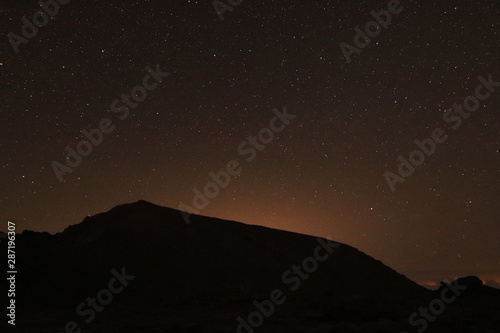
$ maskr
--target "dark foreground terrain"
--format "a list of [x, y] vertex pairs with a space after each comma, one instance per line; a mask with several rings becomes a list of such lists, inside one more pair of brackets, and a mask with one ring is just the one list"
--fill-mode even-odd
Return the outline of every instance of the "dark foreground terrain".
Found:
[[[241, 332], [447, 332], [500, 332], [500, 290], [485, 286], [475, 277], [462, 278], [448, 285], [444, 282], [438, 291], [427, 290], [376, 260], [350, 246], [310, 236], [228, 221], [193, 215], [188, 226], [179, 211], [141, 201], [119, 206], [107, 212], [90, 217], [56, 235], [26, 231], [16, 237], [18, 271], [16, 286], [16, 326], [7, 329], [16, 332]], [[424, 313], [419, 311], [430, 307], [434, 309]], [[413, 313], [412, 325], [408, 322]]]

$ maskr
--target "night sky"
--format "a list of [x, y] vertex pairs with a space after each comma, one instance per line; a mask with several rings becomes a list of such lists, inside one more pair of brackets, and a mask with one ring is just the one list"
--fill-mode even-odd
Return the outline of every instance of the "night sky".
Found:
[[[459, 111], [448, 111], [474, 93], [482, 77], [499, 83], [500, 4], [497, 0], [424, 2], [401, 1], [400, 13], [391, 15], [391, 23], [347, 61], [340, 46], [344, 42], [354, 47], [355, 26], [362, 28], [374, 19], [370, 12], [388, 8], [388, 1], [265, 1], [245, 0], [219, 17], [211, 1], [70, 1], [15, 52], [7, 34], [22, 35], [23, 15], [31, 21], [40, 8], [36, 1], [22, 1], [0, 4], [3, 40], [0, 56], [2, 121], [0, 127], [0, 224], [3, 232], [8, 220], [16, 222], [19, 233], [25, 229], [55, 233], [82, 221], [84, 217], [108, 210], [116, 205], [141, 199], [177, 209], [180, 203], [193, 206], [194, 186], [202, 191], [211, 173], [225, 168], [228, 161], [237, 160], [241, 170], [199, 214], [325, 237], [352, 245], [420, 283], [473, 274], [500, 284], [500, 153], [499, 127], [500, 86], [480, 87], [482, 95], [489, 94], [469, 116], [456, 119]], [[429, 139], [437, 127], [447, 139], [435, 145], [435, 151], [392, 192], [384, 175], [388, 171], [397, 174], [399, 154], [406, 159], [417, 146], [413, 141]], [[84, 136], [81, 131], [99, 128], [102, 118], [109, 119], [101, 143], [59, 182], [52, 161], [66, 165], [66, 145], [75, 149]], [[264, 128], [282, 110], [295, 116], [249, 162], [237, 147]], [[119, 100], [142, 83], [149, 69], [169, 72], [156, 81], [150, 76], [146, 98], [132, 107]]]

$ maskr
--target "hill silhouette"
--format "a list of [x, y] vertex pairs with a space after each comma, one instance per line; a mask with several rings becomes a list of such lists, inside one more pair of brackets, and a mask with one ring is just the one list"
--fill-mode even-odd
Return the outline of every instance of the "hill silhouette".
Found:
[[[436, 291], [427, 290], [379, 261], [348, 245], [306, 235], [196, 215], [191, 215], [191, 223], [187, 226], [179, 211], [142, 201], [118, 206], [107, 212], [91, 216], [55, 235], [26, 231], [17, 237], [17, 258], [21, 264], [17, 284], [18, 311], [16, 332], [63, 332], [68, 322], [74, 321], [83, 332], [349, 332], [417, 332], [408, 322], [410, 314], [439, 296], [446, 284]], [[496, 318], [500, 308], [500, 291], [483, 285], [476, 277], [457, 280], [468, 288], [433, 322], [428, 325], [427, 332], [500, 332], [500, 321]], [[88, 322], [76, 310], [77, 306], [107, 287], [115, 274], [124, 273], [132, 277], [125, 287]], [[249, 322], [249, 315], [257, 310], [261, 307], [262, 322], [254, 328]], [[280, 303], [266, 308], [275, 290], [281, 291]], [[257, 315], [253, 321], [259, 323]]]

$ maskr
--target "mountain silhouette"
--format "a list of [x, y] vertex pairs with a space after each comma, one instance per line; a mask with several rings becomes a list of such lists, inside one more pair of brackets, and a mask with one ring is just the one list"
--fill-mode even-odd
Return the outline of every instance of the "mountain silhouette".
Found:
[[[448, 284], [443, 282], [441, 288], [435, 291], [428, 290], [353, 247], [321, 238], [192, 214], [189, 225], [185, 223], [180, 211], [141, 201], [118, 206], [107, 212], [91, 216], [55, 235], [26, 231], [17, 236], [16, 243], [19, 272], [16, 283], [17, 318], [16, 332], [63, 332], [70, 321], [82, 332], [366, 332], [416, 332], [421, 326], [409, 325], [410, 315], [440, 296]], [[467, 277], [454, 281], [468, 287], [434, 321], [428, 323], [427, 332], [500, 332], [499, 310], [500, 290], [484, 286], [476, 277]], [[111, 286], [110, 280], [120, 281], [118, 273], [130, 277], [109, 303], [84, 315], [77, 311], [78, 306]]]

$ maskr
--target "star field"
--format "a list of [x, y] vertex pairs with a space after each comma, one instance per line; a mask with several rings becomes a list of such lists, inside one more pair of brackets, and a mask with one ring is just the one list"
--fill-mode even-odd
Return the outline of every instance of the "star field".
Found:
[[[116, 205], [141, 199], [177, 209], [180, 202], [191, 205], [194, 187], [203, 188], [210, 171], [217, 172], [231, 159], [243, 160], [237, 151], [238, 144], [270, 123], [273, 107], [297, 115], [251, 163], [241, 164], [243, 170], [200, 214], [326, 237], [329, 233], [337, 241], [352, 245], [420, 283], [471, 274], [500, 283], [499, 126], [500, 87], [454, 132], [443, 121], [443, 113], [473, 93], [480, 75], [500, 82], [499, 43], [499, 5], [495, 0], [468, 1], [446, 1], [435, 4], [402, 0], [403, 11], [348, 63], [338, 45], [343, 42], [353, 45], [354, 27], [371, 21], [370, 11], [387, 7], [387, 2], [253, 1], [245, 0], [220, 21], [210, 1], [152, 1], [108, 2], [71, 1], [15, 53], [7, 37], [8, 32], [21, 33], [23, 15], [29, 18], [40, 8], [34, 1], [23, 1], [2, 5], [4, 38], [0, 58], [3, 90], [0, 153], [1, 221], [16, 221], [19, 230], [58, 232], [90, 215], [107, 210]], [[393, 194], [382, 176], [386, 170], [396, 172], [398, 155], [407, 156], [415, 147], [414, 140], [428, 138], [435, 127], [445, 128], [448, 137]], [[116, 128], [60, 183], [51, 166], [52, 161], [64, 162], [66, 145], [74, 147], [83, 137], [81, 131], [97, 127], [101, 118], [111, 118]], [[148, 67], [158, 66], [169, 75], [122, 121], [110, 109], [111, 102], [141, 83]]]

